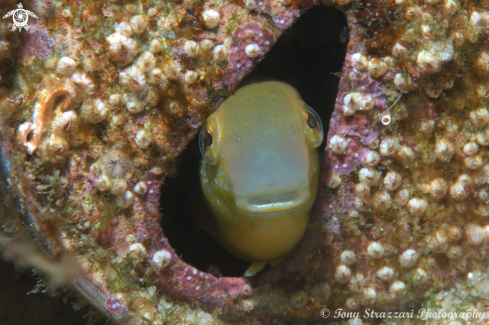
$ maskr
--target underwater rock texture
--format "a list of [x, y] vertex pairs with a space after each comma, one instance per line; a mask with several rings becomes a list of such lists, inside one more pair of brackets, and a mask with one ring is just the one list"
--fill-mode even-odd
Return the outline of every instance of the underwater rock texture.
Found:
[[[489, 240], [488, 148], [489, 49], [487, 43], [489, 20], [488, 1], [427, 0], [423, 2], [407, 0], [369, 2], [261, 0], [200, 2], [119, 1], [33, 2], [26, 6], [41, 17], [28, 32], [10, 32], [8, 20], [1, 20], [0, 59], [9, 60], [14, 52], [15, 70], [1, 68], [0, 137], [11, 196], [23, 202], [21, 211], [47, 254], [55, 258], [66, 252], [75, 256], [84, 273], [72, 283], [117, 322], [133, 324], [173, 323], [184, 320], [196, 324], [277, 324], [321, 321], [320, 308], [354, 311], [372, 308], [379, 310], [411, 310], [413, 306], [448, 311], [486, 309], [489, 286], [487, 251]], [[250, 279], [215, 277], [184, 263], [173, 251], [160, 225], [159, 188], [170, 168], [203, 122], [300, 13], [315, 5], [335, 5], [346, 13], [350, 30], [350, 41], [334, 113], [331, 119], [319, 193], [305, 238], [291, 256], [276, 267]], [[3, 2], [0, 16], [15, 8]]]

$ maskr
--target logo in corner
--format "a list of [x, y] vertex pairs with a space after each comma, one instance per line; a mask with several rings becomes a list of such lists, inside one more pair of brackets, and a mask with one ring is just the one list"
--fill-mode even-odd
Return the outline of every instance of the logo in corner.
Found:
[[4, 15], [3, 18], [7, 18], [11, 16], [13, 17], [13, 21], [14, 25], [12, 27], [12, 31], [15, 31], [18, 27], [21, 31], [23, 27], [27, 32], [29, 28], [28, 21], [28, 16], [30, 16], [37, 19], [38, 17], [32, 12], [28, 10], [23, 9], [23, 5], [21, 3], [17, 5], [18, 9], [13, 10]]

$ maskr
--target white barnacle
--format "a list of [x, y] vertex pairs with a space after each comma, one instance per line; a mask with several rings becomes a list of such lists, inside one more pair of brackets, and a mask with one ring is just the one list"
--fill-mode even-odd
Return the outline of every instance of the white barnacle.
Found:
[[474, 246], [477, 246], [481, 244], [484, 238], [484, 234], [483, 229], [479, 225], [473, 224], [468, 224], [465, 228], [465, 235], [467, 239], [468, 243]]
[[415, 154], [412, 148], [407, 146], [401, 146], [399, 150], [398, 151], [397, 155], [401, 160], [404, 165], [408, 166], [414, 162], [415, 158]]
[[165, 88], [168, 83], [168, 79], [167, 78], [161, 69], [157, 68], [156, 68], [152, 70], [151, 70], [148, 75], [148, 82], [151, 84], [160, 86], [160, 88]]
[[204, 24], [207, 29], [211, 29], [215, 28], [219, 25], [220, 21], [220, 15], [217, 11], [213, 10], [205, 10], [202, 14], [202, 19], [203, 17]]
[[57, 116], [53, 122], [53, 131], [58, 134], [67, 133], [67, 134], [72, 133], [77, 130], [78, 124], [78, 119], [77, 115], [74, 111], [70, 110], [65, 112], [64, 112], [58, 116]]
[[374, 59], [373, 59], [369, 62], [368, 71], [373, 78], [379, 78], [381, 77], [387, 72], [388, 68], [385, 62], [376, 58]]
[[303, 308], [307, 305], [308, 300], [308, 296], [306, 292], [302, 290], [296, 290], [290, 297], [290, 303], [294, 308], [299, 310]]
[[311, 291], [312, 294], [315, 299], [319, 301], [324, 303], [327, 302], [330, 296], [331, 292], [331, 288], [329, 284], [325, 282], [321, 282], [319, 283], [314, 285]]
[[482, 131], [476, 133], [476, 140], [479, 145], [484, 146], [489, 146], [489, 128], [487, 128]]
[[137, 16], [133, 16], [130, 20], [130, 25], [132, 29], [133, 32], [137, 34], [141, 34], [146, 31], [147, 25], [147, 24], [144, 16], [140, 15], [135, 15]]
[[446, 181], [442, 178], [434, 178], [430, 183], [430, 185], [429, 192], [432, 197], [436, 199], [440, 199], [444, 197], [447, 193], [448, 189], [448, 185]]
[[334, 275], [335, 280], [339, 283], [345, 283], [349, 281], [352, 273], [350, 268], [348, 266], [344, 265], [340, 265], [336, 267]]
[[32, 140], [28, 140], [29, 136], [35, 129], [35, 125], [29, 122], [24, 122], [24, 123], [20, 125], [17, 131], [17, 141], [28, 149], [29, 154], [32, 154], [33, 152], [32, 148], [34, 147]]
[[115, 179], [113, 182], [113, 187], [112, 185], [111, 192], [112, 194], [117, 196], [123, 194], [127, 189], [127, 183], [125, 180], [121, 179]]
[[173, 80], [177, 80], [180, 78], [181, 74], [181, 66], [178, 62], [174, 61], [171, 61], [167, 63], [163, 68], [164, 73], [168, 79]]
[[408, 51], [406, 47], [398, 43], [397, 43], [393, 46], [392, 51], [392, 55], [397, 58], [400, 59], [402, 59], [408, 55]]
[[261, 54], [261, 50], [258, 44], [252, 43], [253, 44], [248, 44], [245, 49], [245, 52], [248, 57], [252, 59], [257, 57]]
[[118, 196], [117, 196], [115, 201], [117, 206], [118, 206], [123, 209], [126, 209], [132, 206], [134, 199], [134, 194], [130, 191], [125, 191], [124, 193]]
[[408, 201], [407, 207], [409, 211], [412, 215], [418, 216], [422, 215], [426, 211], [428, 204], [426, 200], [419, 198], [414, 198]]
[[441, 69], [441, 63], [439, 58], [438, 55], [434, 54], [431, 51], [423, 50], [418, 53], [418, 54], [416, 62], [419, 68], [423, 71], [427, 73], [435, 73], [440, 71]]
[[104, 158], [103, 171], [104, 175], [108, 176], [110, 178], [120, 179], [126, 176], [132, 169], [133, 165], [131, 160], [129, 156], [124, 152], [120, 150], [113, 150], [107, 154]]
[[119, 33], [113, 33], [105, 40], [109, 47], [108, 50], [108, 55], [111, 60], [118, 62], [124, 65], [131, 63], [137, 54], [137, 44], [134, 40]]
[[385, 188], [389, 191], [392, 191], [396, 189], [401, 185], [402, 181], [402, 176], [398, 173], [394, 171], [389, 171], [384, 178], [384, 184]]
[[147, 254], [146, 248], [141, 244], [139, 243], [134, 243], [129, 246], [129, 251], [127, 255], [127, 258], [133, 262], [135, 264], [140, 264], [146, 258]]
[[378, 259], [384, 256], [384, 248], [382, 244], [378, 242], [371, 242], [368, 247], [367, 250], [368, 256], [374, 259]]
[[198, 56], [200, 47], [199, 46], [195, 41], [191, 40], [187, 40], [184, 45], [185, 52], [186, 52], [189, 57], [194, 58]]
[[471, 156], [465, 157], [464, 162], [465, 162], [465, 166], [470, 169], [477, 169], [481, 167], [483, 162], [482, 157], [480, 154], [476, 154]]
[[368, 58], [363, 54], [359, 52], [358, 53], [354, 53], [351, 58], [352, 64], [353, 67], [358, 70], [364, 70], [368, 68], [369, 64]]
[[396, 137], [385, 137], [381, 142], [379, 147], [379, 151], [382, 156], [390, 156], [397, 152], [399, 145], [399, 139]]
[[457, 181], [450, 187], [450, 197], [453, 199], [458, 201], [463, 200], [467, 197], [467, 193], [466, 188], [463, 184]]
[[198, 76], [197, 72], [189, 70], [189, 71], [186, 72], [184, 76], [184, 80], [185, 84], [190, 85], [194, 84], [196, 81]]
[[435, 124], [433, 120], [422, 120], [420, 123], [418, 130], [422, 133], [426, 135], [430, 135], [432, 133], [435, 126]]
[[346, 265], [351, 265], [356, 263], [356, 257], [354, 252], [350, 250], [346, 250], [342, 252], [340, 258], [341, 262], [345, 264]]
[[403, 206], [408, 202], [409, 198], [409, 191], [406, 189], [405, 189], [397, 192], [394, 198], [394, 201], [393, 201], [395, 205], [400, 207]]
[[357, 197], [364, 199], [368, 199], [370, 196], [370, 187], [367, 185], [363, 183], [357, 183], [355, 189]]
[[154, 253], [152, 260], [153, 264], [160, 269], [167, 267], [171, 262], [172, 258], [172, 257], [171, 253], [167, 250], [166, 249], [162, 249]]
[[205, 39], [200, 42], [200, 47], [204, 52], [208, 52], [209, 51], [214, 47], [214, 43], [213, 41], [208, 39]]
[[109, 100], [109, 104], [112, 106], [116, 106], [120, 104], [121, 100], [121, 95], [117, 93], [115, 94], [110, 95]]
[[339, 135], [335, 134], [330, 140], [328, 144], [328, 146], [331, 150], [334, 153], [338, 155], [344, 155], [346, 151], [348, 144], [348, 140], [343, 137]]
[[336, 188], [341, 185], [341, 176], [338, 174], [332, 171], [326, 181], [327, 186], [332, 189]]
[[475, 90], [478, 97], [485, 98], [489, 97], [489, 83], [485, 82], [478, 82], [475, 86]]
[[345, 115], [351, 115], [356, 111], [359, 110], [362, 105], [362, 97], [360, 93], [356, 92], [349, 92], [344, 98], [344, 107], [347, 107], [352, 113], [352, 114], [348, 114], [344, 111]]
[[473, 155], [477, 153], [479, 149], [479, 145], [477, 143], [473, 142], [469, 142], [464, 145], [463, 150], [464, 153], [469, 156]]
[[414, 273], [413, 275], [413, 279], [416, 284], [424, 284], [429, 278], [429, 276], [425, 270], [421, 268], [417, 268]]
[[422, 16], [423, 12], [419, 7], [415, 6], [411, 6], [406, 8], [405, 15], [404, 14], [405, 19], [411, 22], [414, 22], [420, 20]]
[[380, 162], [380, 155], [374, 150], [369, 150], [367, 154], [365, 155], [364, 160], [364, 165], [370, 167], [372, 167], [376, 165]]
[[453, 260], [457, 260], [463, 257], [463, 249], [461, 246], [457, 245], [454, 245], [450, 247], [447, 252], [447, 256], [448, 258]]
[[375, 210], [383, 212], [389, 209], [392, 203], [390, 194], [386, 191], [383, 190], [375, 192], [372, 198], [372, 203]]
[[380, 178], [380, 174], [378, 171], [371, 167], [365, 167], [367, 168], [362, 168], [358, 173], [358, 175], [360, 182], [370, 186], [374, 186], [377, 185]]
[[389, 282], [391, 280], [394, 275], [394, 269], [390, 267], [386, 266], [383, 267], [377, 271], [377, 277], [381, 280], [385, 282]]
[[418, 253], [413, 249], [409, 249], [405, 251], [399, 256], [399, 262], [402, 267], [407, 268], [413, 266], [414, 266], [417, 261], [418, 257]]
[[452, 44], [448, 42], [439, 41], [434, 43], [433, 44], [431, 48], [431, 52], [435, 54], [436, 57], [439, 61], [444, 62], [450, 61], [453, 57], [454, 51], [453, 46]]
[[458, 7], [457, 3], [453, 0], [445, 0], [442, 11], [443, 13], [444, 14], [449, 16], [452, 15], [457, 12], [458, 8]]
[[441, 161], [450, 161], [454, 153], [454, 149], [452, 143], [448, 139], [444, 138], [439, 138], [436, 143], [435, 148], [435, 156]]
[[132, 29], [129, 23], [125, 22], [120, 22], [116, 29], [116, 30], [118, 33], [126, 37], [131, 37], [133, 33]]
[[389, 292], [395, 295], [395, 296], [399, 296], [402, 294], [406, 287], [406, 285], [404, 282], [400, 281], [394, 281], [389, 288]]
[[131, 100], [126, 103], [126, 109], [132, 114], [136, 114], [140, 113], [144, 110], [144, 106], [143, 105], [140, 101], [136, 100]]
[[365, 278], [363, 274], [359, 272], [358, 272], [352, 276], [348, 285], [349, 290], [353, 292], [358, 292], [359, 294], [363, 290], [365, 282]]
[[[376, 290], [372, 287], [368, 287], [363, 289], [360, 298], [361, 296], [359, 303], [362, 305], [371, 305], [376, 299]], [[347, 322], [344, 324], [352, 324], [348, 322]], [[358, 323], [356, 322], [355, 322], [353, 323]]]
[[160, 52], [162, 50], [162, 46], [161, 42], [157, 39], [153, 39], [150, 44], [149, 49], [150, 52], [155, 54]]
[[109, 191], [112, 187], [112, 182], [107, 176], [103, 175], [102, 175], [95, 179], [95, 184], [94, 184], [96, 189], [103, 192], [105, 191]]
[[134, 188], [134, 192], [139, 195], [143, 195], [147, 193], [147, 189], [148, 190], [146, 185], [144, 181], [143, 183], [142, 181], [136, 184]]
[[148, 72], [152, 70], [155, 67], [156, 61], [154, 54], [150, 52], [144, 52], [138, 59], [136, 65], [140, 70], [144, 72]]
[[145, 130], [141, 130], [136, 134], [135, 141], [136, 145], [141, 149], [146, 149], [150, 146], [151, 142], [151, 137]]
[[94, 85], [91, 79], [84, 73], [79, 72], [75, 72], [72, 76], [71, 78], [76, 88], [80, 95], [81, 99], [83, 99], [89, 97], [93, 95], [95, 86]]
[[449, 241], [457, 241], [461, 239], [462, 235], [462, 231], [459, 227], [455, 226], [450, 226], [447, 231], [447, 236]]
[[473, 125], [477, 127], [485, 126], [489, 121], [489, 112], [486, 107], [482, 107], [477, 109], [470, 112], [470, 119]]
[[84, 102], [81, 108], [81, 115], [83, 119], [90, 123], [96, 124], [100, 123], [106, 119], [108, 112], [106, 104], [99, 99], [95, 99], [94, 101], [88, 100]]
[[123, 70], [119, 75], [122, 86], [129, 90], [136, 91], [140, 91], [144, 89], [146, 85], [146, 80], [143, 72], [136, 66], [132, 66]]
[[213, 60], [217, 62], [223, 62], [227, 60], [228, 51], [225, 45], [217, 45], [213, 50]]
[[56, 69], [57, 73], [64, 76], [68, 76], [72, 74], [75, 70], [76, 66], [76, 63], [72, 58], [68, 57], [62, 57], [62, 58], [58, 60]]
[[479, 55], [476, 61], [474, 66], [476, 74], [481, 75], [485, 75], [489, 74], [489, 52], [487, 51], [482, 51]]

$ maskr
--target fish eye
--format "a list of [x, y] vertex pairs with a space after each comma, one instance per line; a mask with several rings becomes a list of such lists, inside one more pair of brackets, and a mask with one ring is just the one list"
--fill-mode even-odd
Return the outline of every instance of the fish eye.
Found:
[[317, 148], [321, 144], [323, 140], [323, 126], [320, 118], [318, 114], [311, 107], [306, 104], [303, 112], [304, 124], [307, 123], [307, 126], [303, 126], [306, 133], [308, 140], [310, 144], [313, 148]]
[[318, 124], [316, 119], [314, 115], [310, 113], [308, 113], [307, 123], [310, 128], [313, 129], [317, 128]]
[[219, 147], [218, 145], [219, 133], [220, 135], [218, 126], [214, 123], [206, 123], [203, 125], [199, 135], [199, 146], [202, 156], [206, 163], [213, 165], [217, 164], [219, 153]]
[[212, 135], [206, 130], [203, 135], [202, 137], [202, 141], [205, 148], [209, 148], [212, 145], [213, 141]]

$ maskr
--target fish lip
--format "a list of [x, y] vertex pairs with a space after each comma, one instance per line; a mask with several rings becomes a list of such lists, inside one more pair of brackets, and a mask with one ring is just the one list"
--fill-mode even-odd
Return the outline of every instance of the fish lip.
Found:
[[253, 195], [242, 196], [237, 194], [234, 195], [237, 208], [242, 211], [253, 213], [258, 213], [277, 212], [295, 209], [305, 204], [309, 200], [311, 193], [308, 185], [302, 188], [284, 191], [268, 193], [261, 193]]

